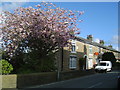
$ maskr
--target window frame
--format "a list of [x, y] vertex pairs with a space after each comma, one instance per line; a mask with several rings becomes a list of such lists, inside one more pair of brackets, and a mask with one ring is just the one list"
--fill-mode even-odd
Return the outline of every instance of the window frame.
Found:
[[89, 47], [89, 55], [93, 55], [93, 50], [91, 44]]
[[[76, 69], [77, 67], [77, 57], [74, 55], [70, 55], [69, 62], [69, 68], [72, 69]], [[74, 59], [73, 60], [73, 58], [74, 58]]]
[[71, 48], [71, 53], [76, 53], [76, 41], [74, 40], [72, 40], [72, 41], [71, 45], [72, 43]]

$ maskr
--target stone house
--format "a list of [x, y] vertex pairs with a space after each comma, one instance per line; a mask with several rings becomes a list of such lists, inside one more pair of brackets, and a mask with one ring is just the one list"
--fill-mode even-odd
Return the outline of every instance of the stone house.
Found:
[[[65, 47], [61, 50], [60, 54], [61, 53], [58, 60], [59, 60], [59, 70], [62, 71], [80, 70], [81, 69], [90, 69], [94, 68], [94, 65], [98, 63], [101, 58], [102, 54], [105, 52], [113, 52], [116, 58], [119, 58], [120, 54], [119, 56], [120, 52], [116, 50], [106, 46], [104, 46], [98, 43], [79, 37], [77, 37], [73, 40], [71, 40], [71, 42], [72, 46], [70, 47]], [[81, 64], [83, 64], [81, 68], [81, 65], [80, 60], [83, 59], [84, 63]]]

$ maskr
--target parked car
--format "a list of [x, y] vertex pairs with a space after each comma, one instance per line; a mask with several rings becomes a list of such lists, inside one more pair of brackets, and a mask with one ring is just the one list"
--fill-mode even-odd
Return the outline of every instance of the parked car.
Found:
[[95, 67], [95, 71], [98, 72], [107, 72], [112, 70], [112, 65], [111, 61], [100, 61], [98, 65]]

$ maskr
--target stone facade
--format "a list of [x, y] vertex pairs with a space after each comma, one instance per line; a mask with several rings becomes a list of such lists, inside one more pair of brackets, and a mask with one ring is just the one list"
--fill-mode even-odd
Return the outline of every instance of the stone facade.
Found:
[[[116, 51], [117, 50], [110, 49], [106, 47], [102, 46], [99, 44], [94, 42], [94, 43], [90, 41], [88, 41], [85, 39], [84, 38], [81, 42], [81, 39], [76, 39], [71, 41], [72, 45], [71, 47], [64, 47], [62, 52], [60, 56], [63, 56], [59, 58], [60, 62], [59, 61], [61, 67], [60, 67], [61, 69], [59, 70], [66, 71], [76, 70], [85, 69], [90, 69], [94, 68], [94, 65], [98, 63], [99, 60], [97, 60], [101, 58], [102, 57], [97, 57], [99, 56], [94, 53], [99, 53], [99, 55], [101, 55], [105, 52], [113, 52], [117, 59], [119, 56], [120, 52]], [[86, 62], [84, 64], [83, 67], [80, 67], [80, 62], [81, 58]]]

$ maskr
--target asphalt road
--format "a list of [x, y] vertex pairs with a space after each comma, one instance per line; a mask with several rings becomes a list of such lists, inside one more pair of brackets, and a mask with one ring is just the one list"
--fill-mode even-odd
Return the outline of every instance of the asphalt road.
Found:
[[32, 89], [32, 88], [36, 89], [34, 88], [40, 88], [38, 89], [43, 88], [81, 88], [82, 90], [86, 90], [96, 88], [102, 88], [100, 89], [105, 88], [107, 89], [108, 88], [111, 90], [117, 90], [117, 79], [118, 73], [120, 73], [119, 71], [112, 71], [114, 72], [102, 73], [97, 73], [93, 75], [85, 76], [78, 78], [67, 80], [53, 83], [49, 84], [41, 85], [40, 86], [28, 87]]

